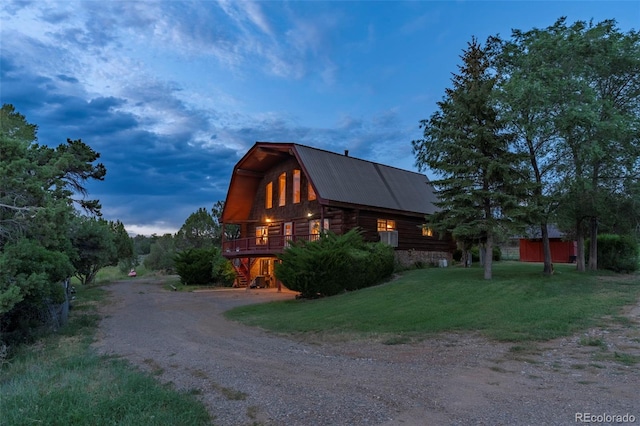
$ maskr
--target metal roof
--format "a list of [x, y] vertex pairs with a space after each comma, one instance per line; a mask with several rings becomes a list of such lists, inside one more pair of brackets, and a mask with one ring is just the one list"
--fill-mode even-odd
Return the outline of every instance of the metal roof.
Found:
[[434, 203], [437, 199], [432, 187], [425, 175], [311, 147], [294, 143], [270, 142], [257, 142], [234, 167], [233, 173], [222, 217], [223, 222], [248, 219], [250, 209], [262, 175], [278, 163], [294, 155], [311, 183], [321, 204], [350, 204], [365, 207], [372, 207], [416, 214], [431, 214], [438, 210]]
[[437, 200], [433, 189], [425, 175], [323, 150], [302, 145], [294, 144], [294, 150], [297, 155], [316, 191], [317, 196], [326, 201], [330, 201], [353, 204], [424, 214], [431, 214], [437, 210], [433, 203]]

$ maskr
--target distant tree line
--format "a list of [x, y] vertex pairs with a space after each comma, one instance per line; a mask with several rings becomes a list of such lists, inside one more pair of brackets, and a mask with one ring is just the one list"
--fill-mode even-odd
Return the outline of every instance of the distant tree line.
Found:
[[[555, 223], [577, 242], [577, 268], [581, 271], [598, 269], [598, 235], [604, 232], [621, 236], [636, 249], [623, 251], [636, 254], [627, 264], [637, 269], [637, 241], [640, 234], [640, 35], [638, 31], [621, 32], [612, 19], [595, 24], [579, 21], [569, 26], [563, 17], [547, 29], [513, 30], [510, 38], [490, 37], [483, 45], [473, 38], [462, 55], [462, 62], [434, 115], [421, 121], [424, 137], [412, 142], [417, 165], [422, 169], [432, 169], [438, 177], [433, 182], [439, 196], [439, 212], [427, 218], [429, 226], [441, 232], [450, 232], [463, 246], [465, 252], [476, 243], [489, 253], [496, 242], [505, 235], [522, 235], [533, 226], [538, 228], [544, 251], [544, 274], [552, 273], [548, 224]], [[485, 256], [484, 276], [491, 279], [491, 256]], [[607, 247], [618, 246], [607, 242]]]
[[[188, 217], [176, 234], [170, 234], [134, 237], [134, 244], [137, 254], [144, 256], [143, 264], [147, 270], [161, 271], [170, 274], [177, 273], [181, 278], [182, 283], [188, 285], [198, 284], [202, 285], [213, 284], [228, 286], [232, 285], [235, 278], [235, 274], [230, 262], [222, 257], [220, 247], [222, 243], [223, 228], [220, 219], [225, 202], [217, 201], [210, 211], [202, 207]], [[226, 238], [237, 238], [238, 230], [232, 226], [226, 226]]]

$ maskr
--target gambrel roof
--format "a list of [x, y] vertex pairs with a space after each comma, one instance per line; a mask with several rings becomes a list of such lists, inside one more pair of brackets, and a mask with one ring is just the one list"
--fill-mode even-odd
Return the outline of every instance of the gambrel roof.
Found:
[[318, 201], [322, 205], [352, 206], [356, 208], [372, 208], [412, 214], [430, 214], [436, 211], [434, 190], [425, 175], [311, 147], [294, 143], [257, 142], [235, 166], [222, 218], [223, 223], [248, 219], [254, 196], [264, 173], [277, 164], [290, 156], [294, 156], [314, 188]]

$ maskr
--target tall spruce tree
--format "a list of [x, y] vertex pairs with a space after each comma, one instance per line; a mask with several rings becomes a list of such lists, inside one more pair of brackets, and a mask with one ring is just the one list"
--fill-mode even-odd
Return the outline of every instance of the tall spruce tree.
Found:
[[499, 119], [494, 99], [495, 76], [491, 73], [489, 56], [486, 47], [481, 46], [474, 37], [461, 57], [463, 62], [459, 67], [459, 74], [454, 74], [452, 80], [453, 87], [446, 89], [444, 99], [438, 103], [438, 110], [427, 120], [421, 120], [421, 126], [424, 130], [424, 138], [412, 142], [417, 166], [422, 170], [429, 168], [440, 178], [433, 182], [439, 197], [438, 205], [441, 210], [427, 219], [430, 226], [441, 232], [450, 232], [457, 239], [464, 242], [476, 241], [484, 247], [484, 279], [492, 279], [492, 252], [495, 238], [520, 222], [521, 204], [529, 189], [529, 178], [523, 168], [524, 157], [509, 150], [515, 136], [505, 130], [505, 124]]

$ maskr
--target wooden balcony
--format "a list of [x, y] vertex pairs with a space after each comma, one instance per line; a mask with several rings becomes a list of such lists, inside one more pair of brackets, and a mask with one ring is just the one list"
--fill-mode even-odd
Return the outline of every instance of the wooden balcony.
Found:
[[242, 238], [233, 240], [225, 241], [222, 246], [222, 255], [227, 258], [231, 258], [255, 256], [263, 256], [276, 255], [282, 253], [287, 246], [293, 241], [305, 240], [306, 241], [312, 241], [318, 239], [320, 235], [303, 235], [285, 236], [280, 235], [276, 236], [258, 237]]

